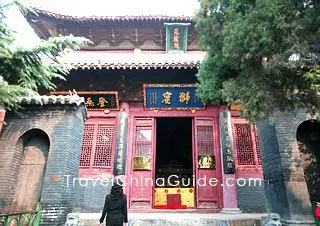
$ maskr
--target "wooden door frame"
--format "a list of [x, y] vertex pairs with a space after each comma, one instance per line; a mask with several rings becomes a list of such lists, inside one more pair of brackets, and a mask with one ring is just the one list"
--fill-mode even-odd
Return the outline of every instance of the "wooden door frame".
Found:
[[[207, 120], [212, 121], [212, 125], [203, 125], [208, 127], [212, 127], [212, 131], [213, 149], [213, 153], [216, 157], [215, 159], [216, 169], [215, 169], [218, 181], [218, 183], [221, 183], [222, 173], [220, 161], [221, 157], [221, 154], [219, 142], [219, 136], [216, 131], [219, 129], [217, 120], [219, 119], [216, 117], [212, 117], [208, 116], [206, 117], [194, 117], [194, 138], [195, 142], [194, 151], [195, 154], [194, 159], [195, 175], [196, 185], [194, 186], [195, 192], [195, 206], [196, 210], [198, 208], [200, 204], [199, 205], [200, 200], [198, 199], [199, 193], [197, 185], [198, 175], [199, 177], [198, 159], [199, 151], [197, 145], [198, 138], [197, 127], [200, 126], [196, 121], [201, 120]], [[217, 186], [219, 187], [217, 191], [217, 200], [219, 208], [221, 208], [221, 202], [220, 204], [221, 196], [220, 198], [221, 190], [221, 186]]]
[[[129, 126], [131, 127], [129, 130], [131, 133], [129, 140], [130, 147], [131, 149], [129, 152], [129, 161], [127, 160], [128, 171], [127, 174], [130, 180], [129, 182], [131, 183], [134, 170], [133, 164], [134, 166], [133, 159], [135, 150], [136, 142], [136, 134], [137, 122], [136, 124], [137, 119], [142, 119], [151, 120], [151, 132], [153, 136], [155, 120], [154, 118], [143, 117], [135, 116], [130, 116], [130, 121], [131, 121]], [[129, 207], [132, 207], [132, 193], [131, 186], [127, 186], [128, 201]], [[152, 157], [153, 159], [154, 151], [154, 145], [155, 147], [154, 141], [155, 137], [152, 137], [151, 144], [151, 149]], [[151, 195], [151, 207], [153, 203], [153, 193]], [[151, 174], [152, 175], [154, 174], [153, 169], [154, 171], [154, 167], [152, 165]], [[153, 188], [154, 186], [153, 184], [151, 188], [152, 192], [153, 192]], [[152, 159], [152, 163], [154, 160]], [[128, 182], [128, 178], [127, 181], [125, 182]]]
[[157, 138], [157, 132], [156, 134], [157, 128], [157, 118], [153, 118], [152, 132], [153, 136], [152, 141], [152, 174], [153, 178], [152, 178], [154, 182], [153, 181], [152, 190], [152, 209], [154, 209], [155, 201], [155, 186], [156, 168], [156, 150], [157, 144], [156, 146]]
[[[193, 169], [192, 180], [194, 176], [196, 182], [197, 168], [197, 156], [196, 139], [196, 134], [195, 125], [196, 127], [195, 118], [197, 117], [193, 117], [192, 120], [192, 153]], [[197, 192], [196, 183], [193, 188], [194, 194], [193, 193], [194, 201], [194, 209], [197, 209], [197, 201], [196, 196]]]
[[[129, 133], [132, 133], [129, 137], [128, 154], [129, 152], [130, 159], [127, 163], [127, 175], [130, 177], [132, 174], [133, 169], [132, 162], [132, 158], [134, 154], [135, 130], [134, 130], [136, 126], [134, 122], [136, 118], [150, 118], [154, 119], [153, 123], [154, 123], [153, 127], [154, 135], [152, 142], [153, 142], [153, 164], [152, 171], [153, 179], [155, 178], [156, 136], [156, 118], [166, 118], [178, 117], [176, 118], [187, 117], [192, 118], [192, 133], [194, 134], [192, 137], [193, 147], [192, 145], [193, 161], [193, 172], [196, 173], [197, 165], [196, 146], [195, 148], [196, 143], [195, 118], [211, 119], [213, 122], [214, 147], [217, 151], [216, 164], [217, 172], [219, 183], [222, 182], [222, 171], [221, 156], [220, 141], [219, 118], [219, 112], [226, 106], [207, 106], [206, 110], [200, 110], [195, 112], [187, 111], [169, 111], [171, 110], [148, 111], [144, 110], [143, 105], [135, 103], [130, 105], [129, 118], [130, 118], [129, 129]], [[220, 210], [223, 204], [222, 199], [223, 192], [221, 186], [219, 186], [218, 197], [218, 203]], [[196, 195], [196, 184], [194, 187], [194, 192], [195, 204], [194, 209], [198, 208], [197, 204]], [[131, 203], [131, 188], [127, 187], [127, 193], [129, 197], [129, 203]], [[152, 196], [152, 210], [154, 207], [154, 193]]]

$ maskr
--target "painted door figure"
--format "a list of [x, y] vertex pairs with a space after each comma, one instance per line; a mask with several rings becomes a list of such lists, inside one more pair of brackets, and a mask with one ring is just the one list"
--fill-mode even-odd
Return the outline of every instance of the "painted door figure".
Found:
[[196, 183], [196, 198], [197, 208], [202, 209], [204, 208], [209, 209], [219, 209], [219, 190], [221, 181], [220, 180], [220, 170], [218, 170], [220, 165], [219, 159], [220, 159], [218, 150], [219, 150], [217, 135], [216, 123], [213, 119], [199, 118], [195, 118], [194, 122], [195, 146], [194, 156]]
[[20, 171], [17, 182], [16, 189], [13, 201], [12, 210], [15, 211], [29, 211], [34, 210], [38, 201], [40, 201], [41, 197], [43, 182], [47, 159], [49, 149], [49, 145], [48, 141], [43, 139], [35, 136], [30, 139], [24, 147], [23, 153], [23, 157], [21, 162]]
[[148, 209], [152, 208], [153, 193], [154, 183], [153, 179], [154, 175], [154, 138], [154, 119], [148, 119], [136, 118], [134, 124], [134, 146], [132, 160], [132, 171], [130, 181], [131, 185], [130, 194], [130, 208]]

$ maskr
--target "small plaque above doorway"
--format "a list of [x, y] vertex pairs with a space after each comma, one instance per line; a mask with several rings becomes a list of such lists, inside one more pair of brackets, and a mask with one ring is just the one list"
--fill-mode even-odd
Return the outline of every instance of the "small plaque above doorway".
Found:
[[[117, 91], [78, 91], [80, 92], [75, 93], [81, 97], [84, 97], [87, 109], [94, 110], [119, 110], [119, 106], [118, 93]], [[50, 95], [69, 95], [69, 92], [65, 91], [58, 91], [54, 92], [50, 92]]]
[[205, 110], [205, 104], [196, 94], [196, 86], [192, 84], [145, 84], [143, 87], [144, 102], [144, 106], [145, 110]]

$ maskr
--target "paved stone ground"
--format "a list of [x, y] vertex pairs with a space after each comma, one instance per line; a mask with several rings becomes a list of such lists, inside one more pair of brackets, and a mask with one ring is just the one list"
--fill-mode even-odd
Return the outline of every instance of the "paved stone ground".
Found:
[[[224, 220], [228, 222], [230, 226], [260, 226], [260, 221], [261, 217], [267, 214], [222, 214], [218, 213], [214, 214], [184, 213], [174, 212], [172, 213], [164, 212], [151, 213], [129, 213], [129, 226], [219, 226], [225, 224], [219, 224], [220, 221]], [[100, 213], [81, 213], [79, 214], [82, 226], [90, 226], [97, 225], [97, 221], [101, 215]]]

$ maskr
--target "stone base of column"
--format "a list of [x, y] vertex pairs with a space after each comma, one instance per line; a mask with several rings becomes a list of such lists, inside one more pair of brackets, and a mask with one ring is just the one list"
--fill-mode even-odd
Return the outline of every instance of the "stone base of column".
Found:
[[281, 219], [282, 226], [313, 226], [317, 225], [315, 223], [315, 221], [311, 221], [307, 220], [305, 221], [289, 220], [285, 220]]
[[220, 213], [225, 214], [238, 214], [243, 212], [238, 208], [222, 208], [222, 211], [221, 209]]

